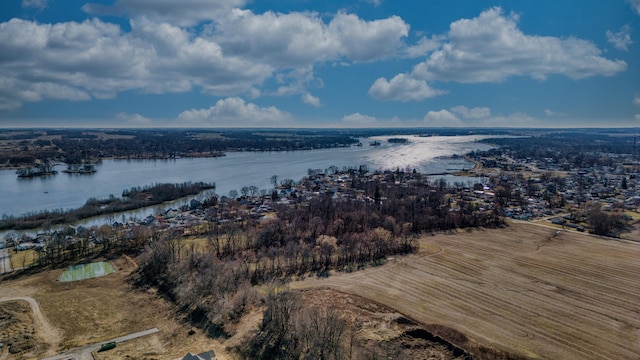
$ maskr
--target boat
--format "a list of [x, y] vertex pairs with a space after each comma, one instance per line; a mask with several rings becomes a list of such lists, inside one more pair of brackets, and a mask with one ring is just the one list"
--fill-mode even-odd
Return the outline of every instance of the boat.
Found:
[[381, 144], [380, 142], [376, 140], [377, 141], [372, 141], [368, 144], [371, 146], [380, 146]]

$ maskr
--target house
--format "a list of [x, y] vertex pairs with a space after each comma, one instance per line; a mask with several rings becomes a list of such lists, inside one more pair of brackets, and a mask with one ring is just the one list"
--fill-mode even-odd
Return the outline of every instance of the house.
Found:
[[196, 355], [190, 352], [183, 357], [182, 360], [215, 360], [216, 356], [214, 350], [209, 350], [211, 351], [204, 352]]

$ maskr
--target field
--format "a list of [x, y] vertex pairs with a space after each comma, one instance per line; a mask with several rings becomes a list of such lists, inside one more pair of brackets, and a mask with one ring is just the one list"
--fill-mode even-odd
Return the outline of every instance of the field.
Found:
[[426, 326], [429, 330], [470, 351], [480, 358], [496, 358], [507, 354], [513, 358], [578, 359], [639, 359], [640, 352], [640, 245], [604, 239], [575, 232], [564, 232], [529, 224], [513, 224], [505, 229], [483, 230], [421, 237], [419, 254], [393, 259], [383, 266], [349, 274], [338, 274], [322, 279], [315, 278], [293, 283], [292, 288], [329, 288], [361, 296], [385, 305]]
[[[25, 339], [20, 344], [21, 353], [11, 354], [6, 347], [0, 350], [0, 359], [33, 359], [56, 354], [63, 350], [110, 339], [134, 332], [156, 327], [160, 329], [159, 333], [124, 343], [108, 353], [96, 354], [98, 359], [171, 359], [180, 358], [190, 351], [196, 353], [215, 349], [220, 359], [228, 359], [218, 341], [208, 338], [199, 331], [191, 332], [191, 326], [183, 320], [172, 305], [160, 298], [155, 292], [136, 289], [129, 283], [129, 275], [136, 267], [127, 257], [109, 261], [116, 267], [116, 273], [94, 279], [72, 282], [58, 282], [57, 278], [63, 269], [51, 270], [15, 279], [0, 279], [0, 326], [12, 326], [10, 332], [5, 334], [0, 330], [0, 343], [17, 336]], [[44, 327], [30, 315], [26, 301], [1, 301], [12, 298], [35, 299], [44, 318], [47, 323]]]
[[[301, 289], [307, 306], [329, 305], [337, 309], [348, 322], [355, 325], [358, 341], [379, 344], [394, 358], [430, 358], [451, 359], [461, 357], [447, 345], [433, 340], [429, 333], [438, 335], [482, 359], [500, 358], [583, 359], [640, 359], [640, 244], [611, 240], [524, 223], [514, 223], [506, 229], [463, 231], [447, 235], [425, 236], [420, 239], [420, 250], [417, 254], [391, 259], [384, 265], [352, 273], [336, 273], [327, 278], [312, 277], [290, 284], [292, 289]], [[215, 349], [221, 360], [237, 358], [226, 349], [245, 343], [248, 332], [259, 325], [262, 316], [254, 310], [237, 325], [238, 335], [228, 339], [212, 340], [185, 322], [175, 307], [150, 290], [132, 288], [130, 275], [137, 267], [131, 258], [110, 259], [117, 272], [100, 278], [68, 283], [56, 281], [63, 269], [55, 269], [11, 279], [6, 277], [0, 280], [0, 300], [13, 300], [0, 303], [0, 332], [0, 342], [18, 340], [19, 354], [11, 354], [6, 346], [0, 350], [0, 360], [38, 358], [78, 346], [105, 340], [154, 327], [161, 328], [159, 333], [118, 345], [116, 349], [103, 354], [94, 354], [97, 359], [176, 359], [187, 353]], [[203, 246], [201, 238], [187, 241], [198, 247]], [[28, 305], [38, 310], [30, 313]]]

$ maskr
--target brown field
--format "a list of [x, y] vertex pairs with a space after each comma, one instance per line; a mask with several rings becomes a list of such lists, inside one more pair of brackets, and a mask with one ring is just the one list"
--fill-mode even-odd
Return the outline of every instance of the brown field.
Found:
[[[38, 346], [24, 342], [25, 351], [17, 354], [11, 354], [5, 349], [0, 349], [0, 359], [30, 359], [53, 355], [67, 349], [110, 339], [134, 332], [156, 327], [160, 329], [159, 333], [120, 344], [114, 350], [104, 354], [99, 354], [98, 359], [171, 359], [180, 358], [190, 351], [196, 353], [215, 349], [220, 359], [230, 359], [218, 341], [207, 337], [199, 331], [189, 336], [191, 326], [180, 317], [173, 305], [158, 297], [155, 292], [133, 288], [129, 281], [129, 276], [135, 268], [135, 264], [125, 258], [110, 261], [117, 270], [114, 274], [98, 278], [74, 282], [62, 282], [56, 281], [63, 269], [47, 271], [14, 279], [0, 279], [0, 300], [18, 297], [28, 297], [36, 300], [43, 315], [51, 329], [44, 329], [39, 323], [26, 319], [33, 318], [28, 314], [20, 315], [18, 324], [12, 325], [16, 330], [7, 335], [7, 339], [17, 336], [22, 336], [18, 330], [34, 338], [47, 339], [46, 344]], [[12, 302], [0, 302], [4, 310]], [[0, 330], [0, 343], [4, 334]]]
[[291, 284], [293, 288], [327, 287], [367, 298], [394, 309], [481, 358], [494, 358], [507, 354], [513, 357], [556, 359], [640, 359], [640, 245], [603, 239], [575, 232], [561, 232], [545, 227], [528, 224], [513, 224], [506, 229], [480, 230], [449, 235], [425, 236], [420, 241], [420, 250], [418, 254], [396, 259], [383, 266], [349, 274], [337, 274], [324, 279], [312, 278]]

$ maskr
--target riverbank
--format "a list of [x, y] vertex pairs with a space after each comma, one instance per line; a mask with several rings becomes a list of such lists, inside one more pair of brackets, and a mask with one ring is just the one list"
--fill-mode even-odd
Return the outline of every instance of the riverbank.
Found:
[[66, 224], [97, 216], [103, 216], [147, 207], [160, 204], [201, 193], [207, 190], [215, 189], [215, 183], [187, 183], [178, 184], [158, 184], [151, 186], [131, 188], [123, 190], [122, 197], [111, 197], [104, 199], [89, 198], [83, 207], [66, 211], [47, 211], [15, 217], [9, 216], [0, 220], [0, 230], [23, 230], [39, 228], [54, 225]]

